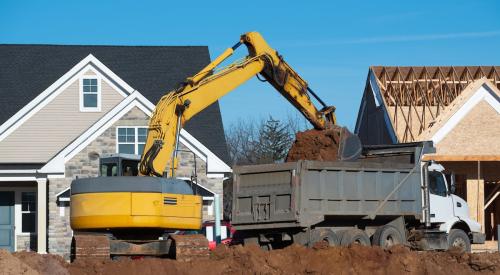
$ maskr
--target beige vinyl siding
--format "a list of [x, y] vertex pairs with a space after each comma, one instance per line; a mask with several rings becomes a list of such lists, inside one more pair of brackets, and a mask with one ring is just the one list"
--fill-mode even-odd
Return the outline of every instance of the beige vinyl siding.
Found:
[[124, 98], [101, 78], [101, 112], [80, 112], [79, 105], [80, 81], [77, 79], [74, 83], [24, 123], [0, 143], [0, 163], [46, 162], [97, 121], [121, 101]]

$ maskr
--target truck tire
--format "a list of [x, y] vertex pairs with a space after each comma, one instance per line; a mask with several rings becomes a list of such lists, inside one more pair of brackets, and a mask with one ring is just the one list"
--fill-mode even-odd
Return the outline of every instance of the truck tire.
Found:
[[336, 233], [331, 230], [331, 229], [324, 228], [322, 229], [313, 229], [311, 233], [311, 240], [310, 245], [311, 247], [317, 244], [318, 243], [322, 242], [326, 245], [331, 247], [336, 246], [338, 246], [340, 242], [338, 237]]
[[378, 228], [377, 229], [374, 234], [373, 237], [372, 245], [387, 248], [397, 244], [401, 244], [405, 242], [402, 235], [397, 228], [391, 225], [385, 225]]
[[448, 236], [448, 240], [449, 250], [453, 247], [457, 247], [463, 249], [463, 251], [471, 253], [471, 244], [470, 240], [468, 236], [463, 230], [459, 229], [451, 229], [449, 234]]
[[349, 229], [345, 231], [344, 230], [340, 244], [343, 246], [348, 246], [348, 245], [356, 243], [363, 246], [370, 246], [370, 240], [366, 233], [362, 230], [358, 229]]

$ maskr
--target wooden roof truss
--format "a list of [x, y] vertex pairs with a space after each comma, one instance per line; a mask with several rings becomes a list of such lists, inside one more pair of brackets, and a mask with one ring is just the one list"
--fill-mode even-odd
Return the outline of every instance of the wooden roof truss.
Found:
[[472, 82], [478, 79], [485, 77], [500, 89], [500, 67], [496, 66], [473, 66], [427, 67], [373, 67], [371, 68], [376, 77], [381, 93], [399, 142], [410, 142], [415, 141], [416, 137], [426, 129], [431, 126], [440, 113], [446, 106], [450, 105], [457, 96]]

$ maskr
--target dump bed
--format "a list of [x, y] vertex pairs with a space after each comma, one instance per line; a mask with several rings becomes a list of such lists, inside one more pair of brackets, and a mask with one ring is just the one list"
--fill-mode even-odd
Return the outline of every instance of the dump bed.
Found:
[[375, 161], [370, 157], [354, 162], [336, 162], [302, 161], [290, 163], [245, 166], [235, 167], [233, 183], [232, 223], [238, 229], [255, 229], [279, 227], [306, 227], [317, 224], [327, 219], [347, 219], [356, 219], [397, 216], [410, 216], [420, 220], [422, 213], [421, 172], [420, 163], [414, 161], [415, 153], [409, 160], [397, 162]]

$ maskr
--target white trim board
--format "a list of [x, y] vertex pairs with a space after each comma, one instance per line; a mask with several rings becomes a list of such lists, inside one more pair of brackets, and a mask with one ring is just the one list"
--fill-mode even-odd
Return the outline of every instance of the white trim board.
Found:
[[[26, 121], [48, 104], [68, 87], [90, 70], [102, 79], [104, 79], [110, 86], [124, 97], [133, 92], [135, 90], [127, 84], [91, 54], [90, 54], [77, 64], [25, 106], [0, 126], [0, 142], [11, 133], [22, 125]], [[119, 86], [115, 85], [116, 82]]]
[[145, 98], [136, 91], [135, 91], [106, 114], [98, 121], [55, 156], [43, 167], [38, 171], [45, 173], [51, 173], [64, 172], [65, 163], [72, 158], [84, 148], [88, 145], [127, 113], [135, 107], [137, 107], [143, 111], [150, 117], [152, 111], [148, 108], [147, 104], [143, 104], [142, 102]]
[[[137, 91], [135, 91], [107, 113], [98, 121], [50, 160], [47, 164], [38, 171], [44, 173], [65, 173], [65, 163], [71, 159], [88, 145], [127, 113], [135, 107], [138, 108], [151, 118], [155, 106], [141, 94]], [[207, 176], [214, 175], [214, 177], [220, 177], [220, 173], [231, 172], [231, 168], [200, 142], [186, 131], [182, 129], [180, 135], [180, 142], [193, 152], [207, 164]]]
[[369, 74], [369, 81], [371, 89], [374, 99], [376, 107], [381, 107], [383, 111], [383, 115], [386, 126], [386, 128], [393, 143], [398, 143], [398, 139], [396, 134], [392, 123], [386, 106], [386, 105], [382, 103], [384, 102], [382, 96], [375, 74], [372, 69], [370, 69]]
[[453, 129], [476, 105], [482, 101], [485, 101], [496, 110], [499, 115], [500, 113], [500, 99], [497, 94], [493, 91], [485, 84], [482, 84], [476, 91], [448, 120], [432, 137], [432, 141], [436, 144], [443, 140]]
[[190, 150], [193, 152], [207, 164], [207, 173], [215, 173], [219, 174], [228, 172], [226, 173], [232, 172], [232, 169], [200, 142], [186, 131], [183, 129], [181, 129], [179, 140]]

